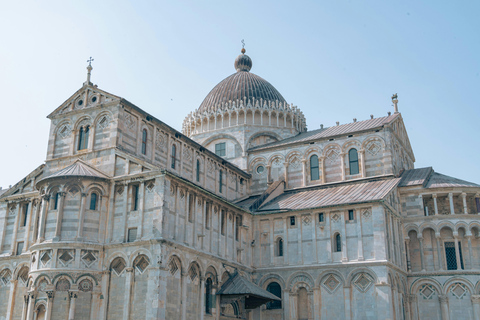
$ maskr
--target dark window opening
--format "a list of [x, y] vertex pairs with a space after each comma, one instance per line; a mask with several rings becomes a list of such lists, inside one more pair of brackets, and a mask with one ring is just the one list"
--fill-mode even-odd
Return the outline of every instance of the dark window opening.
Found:
[[349, 221], [353, 221], [354, 219], [354, 210], [348, 210], [348, 217]]
[[96, 193], [92, 193], [90, 197], [90, 210], [97, 210], [97, 195]]
[[358, 174], [359, 172], [358, 154], [356, 149], [353, 148], [349, 150], [349, 163], [350, 175]]
[[18, 242], [17, 245], [16, 251], [16, 255], [21, 255], [23, 251], [24, 246], [24, 242]]
[[84, 126], [80, 127], [79, 135], [78, 150], [83, 150], [88, 148], [89, 131], [90, 127], [88, 126], [82, 127]]
[[[281, 288], [279, 284], [275, 282], [271, 282], [267, 287], [267, 291], [273, 294], [281, 299]], [[280, 300], [278, 301], [272, 301], [268, 303], [267, 304], [267, 309], [281, 309], [282, 307], [282, 301]]]
[[134, 211], [138, 210], [138, 203], [139, 189], [137, 185], [133, 185], [132, 188], [132, 210]]
[[145, 129], [143, 129], [142, 138], [142, 144], [141, 153], [144, 155], [146, 155], [147, 149], [147, 130]]
[[335, 252], [340, 252], [342, 251], [342, 247], [341, 238], [340, 234], [336, 234], [335, 239]]
[[295, 216], [291, 216], [290, 219], [290, 224], [291, 226], [295, 226], [296, 221], [295, 220]]
[[54, 196], [54, 198], [53, 209], [56, 210], [58, 209], [58, 202], [60, 194], [57, 191]]
[[134, 242], [136, 240], [137, 236], [137, 228], [132, 228], [128, 229], [128, 237], [127, 242]]
[[277, 241], [277, 256], [282, 257], [283, 255], [283, 239], [281, 238], [280, 237]]
[[197, 160], [196, 165], [196, 181], [199, 182], [200, 182], [200, 162], [201, 161]]
[[222, 209], [221, 216], [221, 234], [224, 235], [225, 235], [225, 227], [226, 227], [225, 225], [226, 215], [224, 211]]
[[222, 193], [223, 189], [223, 171], [221, 170], [219, 170], [219, 192]]
[[311, 181], [319, 180], [319, 163], [318, 156], [316, 155], [312, 155], [310, 158], [310, 167]]
[[318, 214], [319, 222], [324, 222], [324, 213], [320, 213]]
[[205, 216], [205, 228], [208, 229], [209, 229], [210, 221], [210, 204], [208, 203], [206, 203]]
[[211, 277], [210, 279], [209, 277], [205, 282], [205, 313], [207, 314], [211, 314], [212, 312], [212, 283], [213, 285]]
[[22, 226], [25, 227], [27, 223], [28, 213], [29, 204], [27, 203], [26, 203], [23, 210], [24, 210], [22, 222]]
[[171, 168], [174, 169], [175, 169], [176, 155], [176, 146], [174, 145], [172, 145], [171, 162]]

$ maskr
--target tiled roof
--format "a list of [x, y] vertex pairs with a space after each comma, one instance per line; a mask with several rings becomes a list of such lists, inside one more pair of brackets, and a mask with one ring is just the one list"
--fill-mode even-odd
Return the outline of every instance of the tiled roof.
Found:
[[101, 172], [80, 160], [77, 160], [71, 165], [63, 169], [52, 174], [44, 179], [48, 179], [56, 177], [75, 176], [90, 177], [94, 177], [99, 178], [108, 179], [109, 177]]
[[216, 295], [246, 295], [250, 298], [260, 298], [266, 302], [274, 300], [281, 300], [276, 296], [269, 292], [261, 288], [244, 277], [237, 273], [231, 276], [222, 286]]
[[343, 183], [330, 186], [286, 192], [259, 208], [257, 212], [270, 211], [297, 210], [332, 206], [366, 202], [374, 201], [383, 199], [398, 183], [402, 179], [398, 178], [393, 178], [389, 179], [364, 181], [352, 183]]
[[424, 168], [412, 169], [404, 171], [401, 177], [402, 178], [399, 184], [399, 187], [404, 187], [418, 185], [425, 185], [425, 184], [433, 171], [432, 167], [426, 167]]
[[249, 210], [250, 206], [261, 196], [259, 195], [255, 195], [257, 196], [252, 196], [247, 198], [247, 199], [242, 200], [235, 203], [238, 206], [247, 210]]
[[291, 144], [310, 141], [328, 137], [368, 130], [380, 127], [391, 122], [399, 116], [399, 114], [393, 114], [393, 115], [351, 123], [315, 130], [301, 133], [296, 136], [279, 141], [264, 145], [255, 147], [249, 149], [250, 151], [282, 146]]
[[426, 187], [429, 188], [438, 188], [459, 187], [480, 187], [480, 185], [462, 180], [434, 172], [431, 177]]

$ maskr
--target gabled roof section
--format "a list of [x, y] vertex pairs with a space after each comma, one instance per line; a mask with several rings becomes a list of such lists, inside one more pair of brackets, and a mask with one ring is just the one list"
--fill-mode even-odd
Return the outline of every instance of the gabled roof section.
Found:
[[[100, 89], [95, 85], [89, 85], [85, 84], [58, 107], [51, 113], [46, 118], [51, 118], [59, 114], [63, 114], [74, 110], [87, 108], [92, 107], [106, 103], [114, 101], [120, 101], [121, 97], [112, 94]], [[95, 96], [97, 97], [95, 103], [90, 99]], [[78, 102], [82, 99], [82, 103], [80, 106]]]
[[389, 116], [372, 119], [356, 122], [320, 129], [301, 133], [296, 136], [279, 141], [264, 145], [251, 148], [248, 151], [253, 151], [260, 150], [282, 146], [299, 143], [303, 143], [320, 139], [363, 131], [370, 130], [383, 127], [383, 126], [392, 122], [401, 115], [398, 113]]
[[270, 301], [275, 300], [280, 301], [281, 299], [269, 292], [261, 288], [242, 276], [238, 272], [232, 276], [223, 284], [221, 288], [217, 293], [217, 295], [232, 296], [245, 296], [245, 309], [253, 309], [257, 307]]
[[22, 194], [22, 193], [35, 191], [31, 183], [32, 179], [36, 180], [41, 178], [44, 173], [45, 164], [41, 164], [24, 178], [8, 189], [0, 191], [0, 198], [4, 198], [16, 194]]
[[401, 179], [399, 178], [391, 178], [387, 179], [376, 179], [349, 183], [345, 182], [329, 186], [318, 187], [286, 192], [268, 203], [260, 207], [257, 211], [259, 213], [264, 213], [272, 211], [287, 211], [309, 209], [335, 206], [342, 205], [371, 202], [381, 200], [386, 197], [391, 190], [397, 186]]
[[423, 186], [427, 183], [429, 178], [433, 172], [433, 168], [431, 167], [426, 167], [424, 168], [412, 169], [404, 171], [401, 177], [401, 180], [399, 184], [399, 187], [403, 187], [416, 186], [420, 185]]
[[49, 176], [42, 179], [42, 180], [60, 177], [88, 177], [105, 179], [109, 179], [110, 177], [102, 172], [79, 159], [77, 159], [73, 164], [52, 174]]
[[438, 173], [434, 172], [433, 173], [430, 179], [427, 184], [426, 188], [441, 188], [462, 187], [475, 187], [480, 188], [480, 185], [452, 177]]

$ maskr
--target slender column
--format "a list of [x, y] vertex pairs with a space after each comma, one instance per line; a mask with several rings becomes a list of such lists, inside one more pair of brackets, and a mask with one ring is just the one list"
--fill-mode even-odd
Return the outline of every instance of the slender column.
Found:
[[448, 297], [445, 295], [439, 295], [440, 306], [441, 312], [441, 320], [449, 320], [448, 303]]
[[24, 253], [28, 251], [30, 240], [30, 233], [32, 217], [34, 209], [34, 201], [31, 201], [27, 209], [28, 212], [25, 212], [26, 215], [27, 213], [27, 223], [25, 228], [24, 237], [24, 245], [22, 253], [23, 252]]
[[418, 310], [417, 303], [417, 296], [414, 294], [409, 294], [408, 297], [408, 299], [410, 307], [409, 306], [411, 316], [411, 320], [419, 320]]
[[471, 234], [467, 234], [466, 236], [468, 241], [469, 259], [469, 269], [473, 269], [473, 255], [472, 244], [471, 240], [472, 236]]
[[83, 230], [85, 215], [85, 209], [87, 193], [81, 193], [81, 203], [79, 215], [78, 229], [77, 232], [77, 240], [82, 240], [83, 238]]
[[18, 280], [12, 280], [14, 279], [10, 280], [10, 288], [8, 300], [7, 311], [5, 319], [7, 320], [11, 320], [14, 311], [13, 307], [14, 308], [15, 301], [14, 300], [16, 292]]
[[454, 208], [453, 197], [453, 193], [449, 193], [448, 195], [450, 207], [450, 214], [453, 214], [451, 215], [455, 214]]
[[174, 226], [173, 239], [177, 239], [178, 228], [178, 224], [179, 206], [179, 200], [180, 196], [179, 191], [180, 193], [180, 189], [178, 186], [174, 185], [173, 184], [175, 198], [174, 199]]
[[326, 183], [326, 179], [325, 166], [325, 157], [323, 156], [321, 156], [319, 157], [321, 169], [322, 170], [321, 179], [322, 184]]
[[471, 299], [473, 307], [473, 316], [474, 320], [480, 320], [480, 295], [471, 295]]
[[[220, 257], [221, 255], [221, 235], [222, 237], [221, 230], [222, 226], [221, 225], [221, 217], [222, 215], [221, 208], [218, 208], [217, 211], [217, 232], [218, 237], [217, 250], [218, 251], [217, 253]], [[213, 223], [212, 225], [212, 233], [213, 231]], [[224, 218], [227, 219], [227, 217]], [[225, 223], [226, 225], [226, 220]], [[225, 228], [226, 230], [226, 227]]]
[[289, 264], [288, 255], [289, 250], [288, 235], [288, 219], [290, 218], [286, 217], [288, 218], [283, 219], [283, 225], [284, 223], [283, 229], [285, 230], [284, 239], [284, 260], [284, 264], [288, 265]]
[[274, 265], [275, 250], [275, 244], [274, 246], [275, 241], [274, 236], [274, 222], [272, 218], [269, 219], [270, 227], [270, 257], [271, 255], [270, 264], [273, 265]]
[[411, 320], [411, 316], [410, 305], [408, 301], [408, 294], [404, 293], [403, 296], [403, 306], [404, 310], [405, 320]]
[[189, 222], [190, 224], [189, 217], [192, 213], [189, 211], [191, 210], [190, 205], [190, 198], [191, 194], [189, 190], [188, 189], [184, 192], [186, 193], [185, 196], [184, 217], [185, 215], [184, 222], [184, 229], [183, 242], [186, 244], [188, 244], [187, 237], [187, 229]]
[[318, 216], [316, 213], [312, 213], [311, 215], [312, 223], [312, 229], [313, 249], [313, 261], [317, 263], [319, 262], [318, 259], [318, 252], [317, 245], [318, 247], [317, 238], [317, 228]]
[[418, 237], [420, 248], [421, 267], [421, 271], [425, 271], [424, 256], [423, 240], [423, 236], [419, 236], [421, 237]]
[[124, 299], [125, 303], [124, 305], [123, 320], [130, 320], [131, 300], [132, 285], [134, 273], [134, 268], [130, 267], [127, 268], [126, 269], [125, 290], [124, 295], [125, 293]]
[[289, 166], [288, 162], [286, 162], [284, 163], [284, 167], [285, 173], [284, 171], [285, 185], [285, 189], [288, 189], [288, 166]]
[[19, 221], [22, 210], [22, 205], [19, 203], [17, 203], [16, 209], [16, 213], [14, 225], [13, 234], [11, 242], [10, 254], [13, 255], [17, 254], [16, 253], [16, 248], [15, 248], [17, 241], [17, 237], [19, 225]]
[[340, 153], [341, 165], [341, 180], [344, 181], [346, 177], [345, 176], [345, 157], [346, 153], [342, 152]]
[[438, 212], [437, 197], [437, 194], [432, 194], [433, 202], [434, 200], [434, 205], [435, 215], [436, 215], [440, 214]]
[[314, 320], [320, 320], [321, 308], [321, 301], [320, 288], [316, 287], [314, 288], [313, 289], [313, 308], [314, 308], [313, 312]]
[[99, 319], [100, 314], [100, 307], [99, 305], [101, 300], [100, 299], [101, 292], [99, 291], [94, 290], [91, 294], [92, 294], [90, 312], [90, 320], [97, 319]]
[[66, 193], [64, 192], [59, 192], [59, 198], [58, 209], [56, 225], [54, 241], [60, 241], [61, 239], [61, 229], [63, 217], [64, 209], [64, 201]]
[[463, 204], [464, 214], [468, 214], [468, 211], [466, 198], [467, 194], [464, 192], [460, 195], [462, 196]]
[[365, 260], [363, 254], [363, 245], [362, 218], [362, 214], [359, 210], [357, 213], [357, 235], [358, 251], [357, 255], [358, 257], [358, 261], [363, 261]]
[[140, 217], [140, 223], [138, 229], [137, 239], [142, 239], [144, 234], [144, 212], [145, 192], [145, 182], [142, 180], [140, 184], [139, 191], [139, 207], [138, 209]]
[[[102, 271], [101, 286], [101, 288], [104, 299], [100, 301], [100, 306], [99, 315], [100, 313], [99, 319], [106, 320], [107, 318], [107, 302], [109, 301], [110, 281], [110, 271]], [[149, 284], [153, 282], [154, 281], [148, 281]]]
[[30, 291], [32, 292], [28, 292], [28, 304], [27, 311], [26, 320], [33, 320], [34, 313], [34, 309], [36, 296], [36, 292]]
[[410, 255], [409, 244], [410, 240], [409, 238], [405, 238], [405, 247], [406, 253], [407, 267], [407, 271], [410, 272], [411, 272], [411, 264]]
[[342, 236], [341, 234], [342, 246], [342, 262], [346, 262], [348, 261], [347, 242], [347, 224], [345, 220], [345, 214], [341, 215], [343, 216], [344, 232]]
[[440, 270], [444, 270], [443, 269], [442, 257], [441, 252], [442, 254], [440, 242], [441, 238], [440, 233], [435, 233], [436, 242], [437, 252], [439, 268]]
[[47, 304], [46, 309], [45, 320], [51, 320], [52, 313], [53, 309], [54, 291], [46, 291], [47, 297]]
[[186, 320], [187, 300], [187, 279], [188, 273], [186, 272], [182, 272], [181, 275], [181, 320]]
[[68, 294], [69, 294], [70, 304], [69, 309], [68, 320], [74, 320], [75, 318], [75, 312], [77, 295], [77, 291], [69, 291]]
[[455, 250], [456, 254], [457, 270], [461, 270], [461, 262], [459, 250], [458, 239], [458, 234], [455, 234], [454, 232], [454, 236]]
[[114, 219], [115, 207], [115, 187], [116, 187], [115, 183], [112, 183], [110, 189], [109, 201], [108, 216], [108, 242], [112, 242], [113, 238]]
[[272, 179], [271, 178], [271, 165], [266, 165], [267, 173], [267, 184], [270, 184]]
[[35, 199], [36, 204], [35, 209], [36, 207], [35, 212], [33, 218], [33, 228], [32, 243], [35, 243], [37, 240], [38, 234], [38, 230], [40, 211], [42, 206], [41, 205], [41, 200], [39, 199]]
[[297, 235], [298, 237], [298, 252], [300, 260], [300, 264], [303, 265], [304, 261], [303, 252], [303, 221], [302, 223], [303, 218], [301, 215], [297, 215], [296, 218], [297, 225], [298, 231]]
[[366, 172], [365, 155], [365, 151], [364, 149], [360, 149], [359, 151], [360, 157], [361, 175], [362, 178], [365, 178], [366, 176]]
[[307, 160], [305, 159], [300, 160], [302, 161], [302, 185], [304, 188], [307, 184], [306, 181], [307, 177], [306, 172], [306, 164]]
[[[205, 278], [202, 276], [199, 277], [200, 285], [200, 290], [199, 299], [200, 301], [199, 306], [199, 310], [197, 310], [197, 314], [199, 315], [199, 319], [202, 320], [204, 320], [204, 316], [205, 312], [204, 307], [205, 301], [204, 303], [205, 295]], [[237, 123], [238, 121], [238, 114], [237, 116]]]

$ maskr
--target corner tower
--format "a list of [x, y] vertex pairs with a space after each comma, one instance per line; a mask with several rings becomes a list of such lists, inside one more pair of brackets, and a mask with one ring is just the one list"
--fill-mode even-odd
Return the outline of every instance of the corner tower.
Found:
[[223, 80], [210, 91], [198, 109], [188, 115], [183, 122], [183, 133], [197, 142], [243, 169], [247, 169], [247, 152], [249, 148], [285, 139], [306, 131], [306, 119], [298, 107], [288, 104], [281, 94], [266, 80], [250, 72], [252, 65], [252, 61], [243, 48], [241, 53], [236, 59], [234, 65], [236, 72]]

